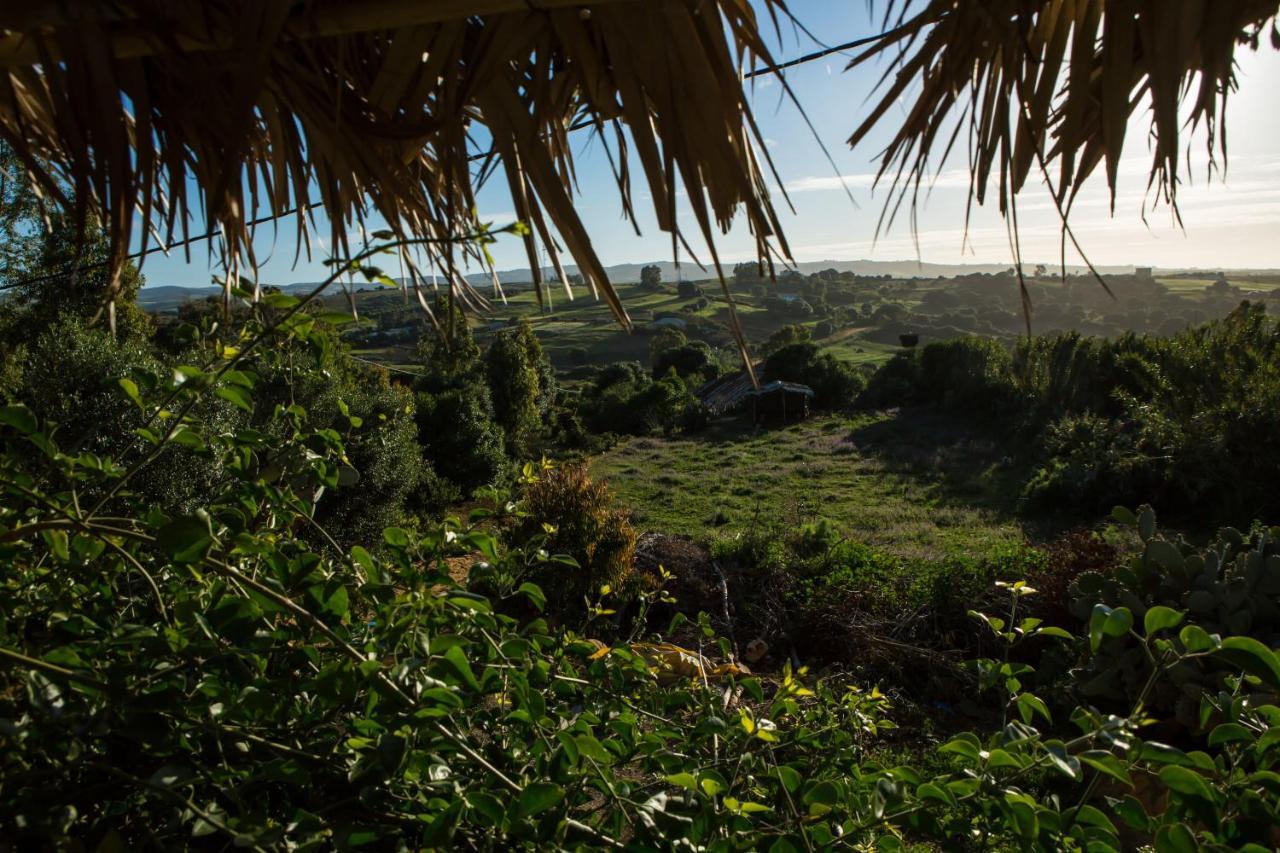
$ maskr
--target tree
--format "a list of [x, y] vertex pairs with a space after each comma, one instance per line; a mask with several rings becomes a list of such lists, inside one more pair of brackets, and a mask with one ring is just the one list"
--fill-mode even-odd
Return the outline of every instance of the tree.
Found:
[[495, 418], [504, 430], [508, 449], [516, 458], [529, 454], [541, 425], [541, 414], [545, 409], [551, 392], [545, 355], [529, 323], [523, 319], [515, 328], [499, 332], [484, 357], [485, 373], [492, 396]]
[[714, 378], [719, 372], [719, 364], [711, 347], [703, 341], [694, 341], [662, 351], [653, 363], [653, 374], [656, 379], [663, 377], [673, 371], [682, 378], [700, 381]]
[[809, 328], [798, 324], [790, 324], [784, 326], [773, 333], [761, 348], [761, 353], [767, 357], [785, 347], [793, 344], [811, 341], [812, 334]]
[[[496, 484], [502, 479], [507, 463], [503, 429], [496, 421], [488, 387], [481, 382], [436, 393], [418, 393], [416, 400], [416, 420], [419, 440], [438, 475], [456, 486], [461, 496], [468, 496], [479, 487]], [[427, 491], [422, 502], [429, 509], [436, 510], [449, 501]]]
[[703, 295], [701, 289], [693, 282], [683, 280], [678, 283], [677, 290], [679, 297], [683, 299], [696, 299]]
[[650, 366], [655, 366], [662, 355], [668, 350], [685, 345], [688, 341], [687, 337], [684, 332], [678, 329], [665, 326], [657, 331], [651, 338], [649, 346]]
[[762, 282], [763, 278], [759, 264], [752, 262], [743, 262], [735, 265], [733, 271], [733, 277], [736, 284], [742, 286], [751, 286]]
[[449, 387], [456, 388], [475, 380], [479, 373], [481, 354], [464, 311], [453, 298], [442, 296], [436, 299], [433, 310], [437, 325], [418, 341], [417, 356], [426, 373], [416, 384], [419, 389], [438, 390]]
[[656, 290], [660, 288], [662, 283], [662, 275], [661, 268], [656, 265], [647, 265], [641, 268], [640, 279], [640, 285], [645, 288], [651, 290]]
[[842, 363], [829, 353], [820, 353], [816, 345], [808, 341], [786, 345], [775, 352], [766, 359], [763, 378], [767, 381], [779, 380], [799, 383], [809, 386], [815, 393], [814, 406], [825, 409], [840, 409], [850, 407], [866, 383], [862, 376], [849, 366]]

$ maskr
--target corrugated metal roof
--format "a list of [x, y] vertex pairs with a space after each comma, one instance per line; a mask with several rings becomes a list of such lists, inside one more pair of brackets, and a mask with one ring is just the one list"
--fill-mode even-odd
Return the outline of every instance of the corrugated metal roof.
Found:
[[[812, 399], [816, 393], [806, 385], [776, 380], [762, 386], [758, 393], [753, 388], [748, 374], [744, 370], [720, 377], [697, 388], [694, 393], [705, 407], [713, 414], [723, 414], [733, 410], [754, 393], [767, 394], [782, 390], [791, 393], [802, 394]], [[763, 362], [753, 365], [758, 375], [763, 367]]]
[[[738, 405], [754, 390], [749, 376], [744, 369], [735, 373], [724, 375], [701, 386], [694, 392], [702, 404], [713, 414], [720, 414], [730, 411]], [[754, 365], [757, 372], [762, 368], [762, 362]]]

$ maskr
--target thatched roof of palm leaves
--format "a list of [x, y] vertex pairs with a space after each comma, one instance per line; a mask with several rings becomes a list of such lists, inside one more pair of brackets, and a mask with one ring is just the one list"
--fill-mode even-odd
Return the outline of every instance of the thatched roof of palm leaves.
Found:
[[887, 32], [850, 64], [887, 60], [878, 100], [849, 140], [855, 146], [880, 122], [890, 122], [897, 130], [882, 154], [880, 177], [890, 176], [893, 188], [885, 213], [890, 220], [906, 199], [912, 209], [959, 139], [967, 138], [972, 201], [985, 202], [994, 185], [1001, 210], [1016, 228], [1015, 195], [1029, 179], [1045, 181], [1065, 216], [1084, 180], [1104, 165], [1113, 207], [1121, 157], [1131, 116], [1144, 109], [1151, 113], [1149, 189], [1175, 209], [1180, 164], [1189, 130], [1204, 129], [1210, 164], [1226, 152], [1227, 137], [1222, 125], [1228, 96], [1235, 89], [1235, 50], [1244, 44], [1256, 49], [1264, 36], [1280, 50], [1276, 0], [886, 0], [883, 22]]
[[[226, 257], [254, 263], [250, 223], [256, 216], [290, 214], [301, 244], [312, 226], [307, 203], [323, 205], [337, 253], [375, 212], [398, 237], [440, 239], [429, 259], [461, 287], [453, 238], [476, 231], [476, 185], [491, 175], [505, 177], [523, 223], [532, 268], [537, 276], [536, 240], [560, 266], [557, 243], [567, 249], [591, 287], [625, 324], [629, 322], [571, 199], [576, 188], [570, 126], [588, 121], [610, 152], [624, 211], [631, 217], [635, 181], [650, 196], [659, 226], [677, 236], [676, 194], [684, 191], [706, 244], [739, 213], [758, 237], [761, 258], [785, 249], [758, 155], [764, 150], [744, 93], [741, 68], [772, 62], [760, 35], [759, 8], [771, 17], [779, 4], [729, 0], [283, 0], [118, 0], [104, 4], [31, 1], [0, 10], [0, 136], [16, 150], [41, 191], [76, 214], [105, 223], [117, 269], [136, 240], [180, 240], [193, 219], [221, 227]], [[626, 167], [633, 154], [643, 169], [635, 176]]]

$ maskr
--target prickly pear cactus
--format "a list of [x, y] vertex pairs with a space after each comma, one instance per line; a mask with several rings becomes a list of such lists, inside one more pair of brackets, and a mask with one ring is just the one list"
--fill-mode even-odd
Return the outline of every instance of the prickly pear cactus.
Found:
[[[1177, 609], [1211, 634], [1251, 636], [1273, 648], [1280, 644], [1280, 528], [1260, 529], [1247, 536], [1233, 528], [1222, 528], [1213, 542], [1204, 548], [1195, 548], [1180, 537], [1170, 539], [1158, 533], [1155, 515], [1150, 507], [1143, 507], [1137, 515], [1120, 507], [1113, 514], [1117, 521], [1136, 526], [1144, 548], [1126, 564], [1110, 573], [1084, 572], [1071, 585], [1071, 611], [1086, 623], [1095, 604], [1130, 608], [1136, 624], [1142, 624], [1147, 610], [1157, 605]], [[1078, 673], [1082, 692], [1092, 700], [1130, 701], [1140, 693], [1150, 674], [1151, 664], [1139, 643], [1132, 636], [1107, 637]], [[1220, 689], [1223, 672], [1212, 665], [1194, 661], [1178, 664], [1149, 700], [1150, 709], [1171, 712], [1188, 728], [1200, 729], [1201, 696], [1207, 691], [1215, 694]]]

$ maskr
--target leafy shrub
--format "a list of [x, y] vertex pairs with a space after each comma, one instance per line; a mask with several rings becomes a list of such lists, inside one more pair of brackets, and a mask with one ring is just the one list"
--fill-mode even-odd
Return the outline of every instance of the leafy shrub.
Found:
[[547, 364], [546, 357], [530, 325], [524, 320], [516, 328], [498, 333], [484, 357], [486, 375], [492, 397], [495, 417], [504, 430], [508, 449], [516, 457], [527, 454], [541, 429], [542, 418], [554, 394], [553, 374]]
[[1117, 519], [1137, 527], [1143, 549], [1126, 564], [1110, 572], [1081, 573], [1072, 586], [1072, 613], [1090, 625], [1094, 651], [1078, 677], [1082, 693], [1095, 701], [1130, 702], [1140, 695], [1153, 711], [1173, 714], [1185, 727], [1202, 728], [1207, 721], [1205, 707], [1222, 690], [1225, 667], [1191, 660], [1169, 669], [1169, 678], [1155, 688], [1148, 685], [1154, 667], [1148, 649], [1132, 642], [1127, 632], [1101, 636], [1102, 626], [1114, 611], [1124, 607], [1136, 621], [1163, 619], [1173, 612], [1195, 620], [1197, 630], [1179, 635], [1179, 641], [1190, 653], [1218, 647], [1222, 636], [1250, 637], [1270, 648], [1280, 645], [1280, 528], [1255, 530], [1249, 537], [1232, 528], [1224, 528], [1207, 548], [1197, 548], [1181, 538], [1170, 539], [1157, 533], [1155, 514], [1148, 506], [1137, 515], [1117, 509]]
[[920, 402], [921, 367], [920, 350], [914, 349], [897, 353], [875, 372], [858, 398], [857, 405], [863, 408], [889, 408]]
[[840, 409], [852, 406], [865, 384], [862, 374], [853, 368], [844, 364], [828, 353], [821, 353], [815, 344], [806, 342], [791, 344], [776, 351], [765, 361], [764, 376], [766, 381], [780, 380], [799, 383], [809, 386], [815, 393], [814, 406], [825, 409]]
[[681, 280], [677, 286], [677, 293], [680, 299], [695, 299], [703, 296], [702, 289], [696, 284], [692, 282]]
[[781, 327], [768, 338], [760, 348], [762, 356], [768, 357], [780, 350], [790, 345], [809, 342], [812, 338], [812, 332], [808, 327], [800, 324], [789, 324]]
[[595, 434], [614, 433], [636, 435], [665, 434], [700, 429], [705, 423], [706, 417], [703, 408], [681, 377], [672, 372], [657, 381], [652, 380], [637, 363], [611, 365], [600, 371], [592, 388], [581, 397], [579, 405], [583, 421]]
[[[508, 466], [502, 429], [494, 419], [488, 389], [483, 385], [475, 384], [434, 394], [420, 393], [416, 399], [416, 415], [418, 439], [437, 474], [454, 484], [462, 495], [469, 495], [482, 486], [496, 485], [501, 481]], [[444, 507], [438, 500], [429, 498], [426, 506], [437, 510]]]
[[682, 378], [700, 382], [715, 378], [719, 371], [719, 363], [713, 350], [708, 344], [701, 340], [665, 349], [656, 356], [653, 363], [653, 377], [659, 379], [673, 371]]
[[620, 590], [631, 577], [636, 535], [624, 513], [613, 506], [613, 495], [603, 481], [592, 481], [584, 465], [570, 465], [561, 467], [544, 466], [534, 474], [531, 466], [527, 467], [525, 484], [521, 497], [521, 516], [510, 531], [515, 541], [525, 541], [547, 530], [544, 547], [550, 553], [568, 555], [575, 565], [551, 564], [533, 578], [547, 593], [554, 613], [566, 614], [579, 613], [585, 599], [595, 600], [604, 585]]
[[[1175, 611], [1149, 608], [1141, 620], [1123, 606], [1093, 611], [1093, 645], [1130, 636], [1156, 661], [1156, 686], [1182, 665], [1223, 667], [1225, 698], [1205, 697], [1213, 729], [1196, 750], [1146, 740], [1150, 711], [1143, 697], [1113, 716], [1077, 706], [1069, 726], [1023, 685], [1032, 673], [1016, 651], [975, 661], [978, 686], [1004, 714], [1004, 724], [989, 733], [955, 733], [927, 763], [877, 761], [870, 752], [893, 726], [886, 697], [853, 684], [827, 684], [789, 666], [767, 683], [737, 668], [651, 642], [603, 647], [532, 618], [504, 615], [517, 600], [537, 609], [545, 593], [525, 579], [550, 572], [544, 533], [508, 549], [478, 528], [449, 522], [420, 531], [389, 527], [378, 550], [315, 548], [294, 534], [307, 526], [308, 500], [288, 483], [331, 481], [343, 462], [341, 438], [310, 428], [302, 411], [278, 411], [294, 427], [273, 447], [252, 435], [189, 427], [230, 472], [199, 513], [171, 516], [140, 500], [109, 519], [75, 506], [67, 484], [108, 489], [135, 466], [61, 451], [26, 407], [0, 407], [0, 592], [0, 738], [0, 833], [22, 846], [374, 846], [390, 848], [735, 847], [745, 849], [901, 846], [907, 840], [944, 846], [973, 835], [994, 848], [1120, 850], [1122, 825], [1166, 849], [1266, 847], [1280, 815], [1273, 767], [1280, 713], [1262, 694], [1280, 689], [1280, 656], [1248, 637], [1213, 638]], [[1030, 587], [1006, 583], [1007, 613], [977, 616], [1000, 645], [1071, 637], [1018, 614]], [[457, 584], [446, 560], [482, 553], [470, 575], [495, 590], [493, 600]], [[1156, 805], [1122, 792], [1148, 774], [1167, 792]], [[259, 476], [265, 453], [286, 461], [278, 487]], [[197, 392], [168, 384], [156, 390], [185, 408]], [[1120, 795], [1095, 796], [1103, 779]]]
[[1024, 492], [1033, 503], [1069, 506], [1087, 512], [1115, 504], [1153, 501], [1203, 527], [1242, 514], [1272, 514], [1279, 505], [1268, 473], [1280, 468], [1280, 446], [1270, 438], [1280, 429], [1280, 322], [1267, 317], [1263, 306], [1243, 304], [1224, 319], [1184, 330], [1168, 338], [1127, 334], [1115, 340], [1088, 338], [1075, 333], [1021, 340], [1010, 357], [997, 342], [968, 338], [925, 346], [922, 352], [898, 354], [876, 373], [858, 404], [875, 407], [924, 403], [968, 411], [1000, 414], [1015, 447], [1036, 469]]
[[976, 411], [988, 414], [997, 414], [1009, 408], [1016, 396], [1012, 373], [1012, 361], [1009, 351], [997, 340], [969, 336], [930, 344], [922, 348], [920, 356], [920, 394], [944, 408]]

